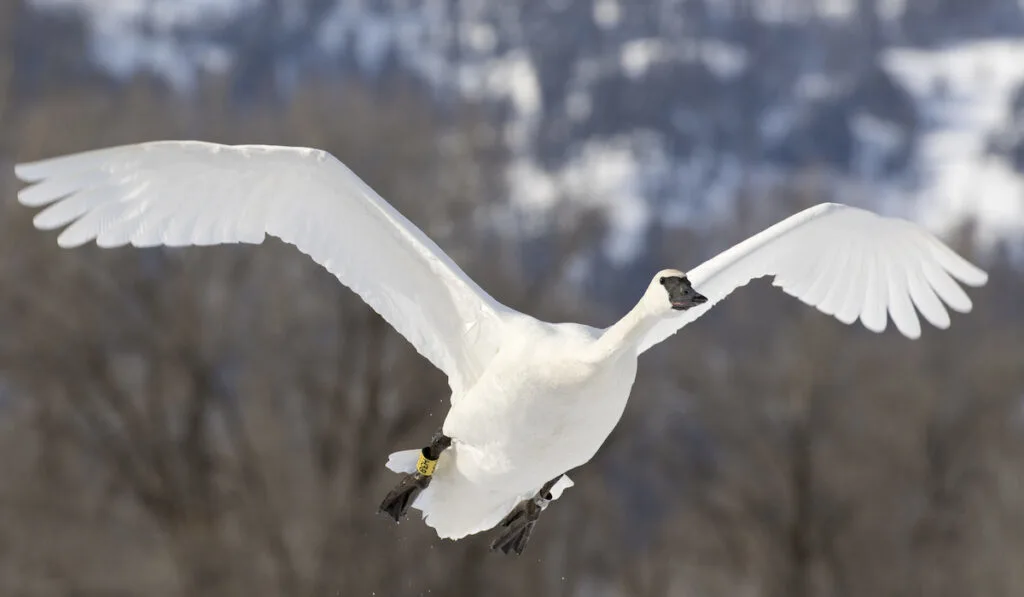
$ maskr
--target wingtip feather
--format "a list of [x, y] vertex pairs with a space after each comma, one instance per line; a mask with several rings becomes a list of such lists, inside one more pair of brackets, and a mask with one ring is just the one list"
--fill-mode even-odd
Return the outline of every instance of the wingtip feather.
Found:
[[888, 322], [886, 316], [881, 319], [876, 319], [869, 317], [866, 318], [862, 312], [860, 319], [863, 326], [870, 331], [876, 333], [882, 333], [886, 330]]
[[45, 162], [40, 161], [36, 161], [34, 162], [26, 162], [15, 164], [14, 169], [14, 173], [17, 179], [23, 182], [30, 183], [37, 182], [41, 180], [46, 176], [39, 171], [39, 165]]
[[919, 339], [922, 333], [922, 329], [915, 315], [914, 320], [918, 325], [909, 324], [902, 326], [897, 326], [900, 332], [906, 337], [911, 340], [915, 340]]
[[68, 194], [74, 190], [73, 188], [45, 182], [34, 182], [18, 191], [17, 196], [18, 202], [23, 205], [29, 207], [40, 207], [53, 202]]
[[966, 259], [955, 253], [951, 255], [957, 259], [951, 261], [953, 262], [944, 264], [952, 276], [964, 284], [973, 287], [983, 287], [988, 281], [988, 273], [983, 270]]
[[70, 249], [80, 247], [94, 238], [95, 234], [89, 233], [78, 221], [72, 224], [61, 233], [56, 240], [59, 247]]
[[973, 287], [984, 287], [988, 282], [989, 276], [987, 272], [971, 264], [974, 269], [973, 277], [969, 280], [961, 280], [965, 283]]

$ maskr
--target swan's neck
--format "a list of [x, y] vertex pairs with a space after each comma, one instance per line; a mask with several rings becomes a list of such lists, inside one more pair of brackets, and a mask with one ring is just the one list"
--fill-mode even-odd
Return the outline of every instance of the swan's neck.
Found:
[[640, 301], [635, 307], [617, 322], [605, 330], [597, 343], [598, 349], [602, 356], [610, 357], [627, 352], [637, 353], [641, 342], [647, 333], [651, 331], [660, 318], [646, 307], [644, 301]]

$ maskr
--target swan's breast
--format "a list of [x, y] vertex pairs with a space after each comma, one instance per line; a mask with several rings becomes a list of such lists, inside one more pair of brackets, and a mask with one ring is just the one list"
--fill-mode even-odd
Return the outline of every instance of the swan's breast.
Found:
[[636, 355], [624, 355], [611, 360], [595, 361], [588, 356], [594, 353], [587, 350], [595, 337], [586, 330], [568, 329], [564, 335], [558, 330], [503, 348], [472, 389], [454, 403], [444, 425], [445, 432], [486, 456], [496, 469], [536, 468], [530, 462], [544, 462], [552, 476], [588, 460], [604, 441], [620, 418], [636, 374]]

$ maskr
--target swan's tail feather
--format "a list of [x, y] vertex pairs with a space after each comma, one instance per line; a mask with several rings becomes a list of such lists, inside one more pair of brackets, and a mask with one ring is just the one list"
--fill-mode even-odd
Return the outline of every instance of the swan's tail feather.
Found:
[[[521, 501], [533, 497], [539, 488], [526, 494], [510, 493], [498, 487], [483, 487], [470, 481], [459, 472], [453, 461], [449, 460], [454, 454], [448, 449], [441, 457], [438, 468], [430, 485], [415, 497], [410, 507], [422, 512], [426, 524], [434, 529], [441, 538], [457, 539], [491, 529]], [[415, 471], [420, 450], [405, 450], [390, 454], [385, 467], [396, 473], [411, 473]], [[574, 485], [567, 475], [562, 475], [551, 491], [553, 501], [558, 499], [564, 490]]]
[[397, 473], [410, 473], [414, 472], [419, 455], [421, 450], [403, 450], [389, 455], [386, 467], [390, 470]]

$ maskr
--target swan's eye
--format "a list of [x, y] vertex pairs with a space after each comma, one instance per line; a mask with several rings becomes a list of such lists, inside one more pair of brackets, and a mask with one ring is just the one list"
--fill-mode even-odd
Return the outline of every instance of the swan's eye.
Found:
[[666, 278], [665, 277], [661, 277], [659, 280], [659, 283], [663, 286], [666, 280]]

